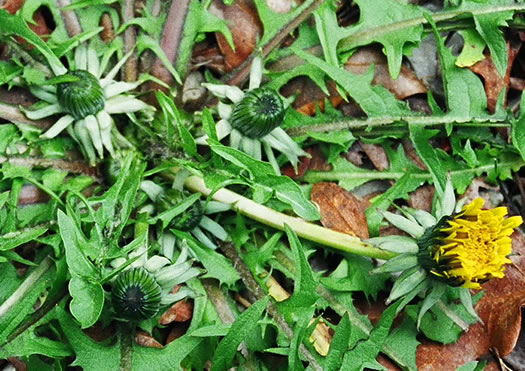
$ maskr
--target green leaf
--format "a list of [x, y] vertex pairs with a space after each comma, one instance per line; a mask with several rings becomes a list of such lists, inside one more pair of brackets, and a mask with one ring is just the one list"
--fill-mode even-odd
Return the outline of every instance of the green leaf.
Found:
[[345, 314], [341, 319], [335, 330], [335, 334], [330, 344], [329, 352], [324, 361], [323, 365], [323, 369], [327, 371], [336, 371], [341, 370], [341, 366], [343, 359], [345, 353], [347, 352], [350, 334], [352, 330], [351, 323], [347, 314]]
[[338, 67], [339, 63], [337, 55], [337, 47], [338, 43], [341, 38], [342, 29], [338, 25], [336, 10], [335, 4], [331, 1], [328, 1], [323, 3], [319, 9], [314, 13], [316, 29], [319, 37], [320, 43], [323, 49], [325, 61], [334, 66]]
[[92, 279], [97, 276], [95, 268], [84, 253], [83, 248], [87, 243], [83, 234], [78, 228], [71, 217], [67, 215], [60, 209], [57, 216], [60, 235], [64, 244], [67, 263], [70, 271], [72, 275]]
[[61, 75], [67, 72], [67, 70], [60, 61], [46, 44], [29, 28], [19, 15], [12, 15], [4, 9], [0, 9], [0, 34], [9, 35], [16, 35], [25, 39], [38, 49], [47, 60], [55, 75]]
[[220, 342], [215, 351], [215, 355], [212, 361], [212, 371], [222, 371], [226, 370], [231, 366], [239, 345], [257, 325], [259, 319], [269, 303], [269, 297], [266, 297], [253, 304], [246, 310], [242, 313], [232, 325], [227, 335]]
[[420, 343], [417, 339], [418, 332], [414, 323], [410, 318], [405, 317], [401, 325], [394, 328], [388, 336], [385, 342], [393, 351], [395, 355], [395, 360], [397, 364], [402, 365], [411, 370], [417, 370], [416, 357], [416, 350]]
[[[75, 352], [76, 359], [71, 365], [80, 367], [86, 371], [107, 371], [119, 369], [120, 363], [120, 341], [115, 342], [108, 345], [94, 341], [82, 331], [68, 313], [59, 308], [59, 314], [58, 318], [62, 329]], [[149, 348], [137, 345], [133, 341], [132, 370], [177, 370], [181, 369], [181, 363], [188, 355], [203, 339], [186, 335], [181, 337], [167, 345], [162, 349]]]
[[360, 106], [368, 116], [382, 116], [411, 115], [412, 113], [407, 109], [405, 104], [397, 100], [394, 95], [382, 86], [372, 86], [371, 84], [374, 74], [374, 69], [372, 65], [365, 74], [354, 74], [337, 67], [331, 65], [320, 59], [302, 51], [291, 47], [300, 58], [324, 71], [329, 77], [337, 82]]
[[92, 326], [97, 321], [101, 314], [104, 302], [104, 291], [99, 282], [91, 282], [85, 279], [75, 276], [73, 276], [70, 281], [69, 286], [69, 292], [72, 297], [70, 308], [72, 315], [80, 322], [81, 328], [87, 328]]
[[520, 106], [520, 113], [518, 118], [511, 120], [511, 137], [513, 146], [518, 150], [523, 160], [525, 160], [525, 95], [522, 94]]
[[[389, 71], [392, 78], [395, 79], [399, 76], [403, 54], [406, 46], [413, 46], [418, 44], [422, 39], [424, 29], [421, 22], [414, 22], [408, 26], [404, 27], [397, 27], [396, 23], [415, 18], [421, 17], [423, 13], [422, 9], [416, 6], [393, 0], [374, 1], [366, 0], [358, 0], [355, 2], [359, 5], [360, 13], [360, 21], [355, 25], [347, 29], [345, 36], [340, 44], [341, 51], [349, 51], [354, 49], [359, 46], [366, 45], [375, 42], [382, 44], [388, 61]], [[382, 32], [376, 32], [379, 28]]]
[[455, 64], [455, 59], [452, 55], [451, 51], [444, 45], [444, 42], [439, 33], [435, 24], [429, 15], [425, 15], [425, 17], [432, 27], [436, 41], [439, 55], [447, 104], [449, 110], [449, 114], [461, 117], [486, 116], [487, 100], [481, 80], [471, 71], [467, 69], [458, 68]]
[[279, 303], [278, 304], [286, 318], [290, 320], [295, 316], [295, 312], [300, 308], [309, 308], [318, 300], [318, 296], [316, 293], [316, 289], [319, 285], [314, 276], [305, 254], [304, 249], [294, 231], [287, 225], [285, 225], [285, 229], [293, 256], [293, 260], [295, 263], [295, 272], [294, 291], [291, 297], [286, 300]]
[[158, 42], [149, 36], [142, 33], [140, 33], [137, 39], [137, 53], [140, 54], [145, 50], [149, 49], [155, 54], [171, 74], [176, 82], [182, 84], [181, 78], [166, 55], [164, 51], [160, 46]]
[[[506, 73], [508, 61], [507, 44], [503, 34], [499, 27], [504, 27], [508, 26], [507, 21], [512, 19], [514, 12], [511, 10], [508, 11], [484, 14], [475, 14], [474, 18], [476, 29], [485, 42], [489, 49], [492, 60], [500, 76], [504, 77]], [[500, 0], [490, 0], [483, 6], [492, 5], [496, 6], [501, 5], [502, 1]], [[506, 2], [511, 4], [514, 2]]]
[[36, 228], [30, 228], [8, 233], [0, 236], [0, 251], [5, 251], [13, 249], [28, 242], [33, 241], [37, 238], [44, 234], [48, 229], [48, 227], [38, 227]]
[[271, 164], [261, 161], [255, 160], [250, 156], [236, 149], [216, 144], [211, 144], [210, 146], [213, 152], [217, 154], [241, 168], [249, 172], [256, 185], [263, 187], [266, 191], [274, 194], [277, 199], [289, 205], [297, 215], [307, 220], [318, 220], [320, 216], [318, 209], [307, 199], [299, 186], [291, 178], [284, 176], [276, 176]]
[[335, 291], [362, 291], [367, 297], [370, 296], [376, 300], [377, 294], [384, 288], [385, 282], [389, 279], [389, 275], [385, 274], [379, 274], [371, 275], [370, 272], [374, 267], [372, 260], [359, 256], [354, 255], [347, 256], [329, 276], [320, 278], [320, 282], [326, 287]]
[[236, 270], [232, 266], [226, 257], [208, 248], [203, 246], [187, 233], [175, 230], [170, 231], [178, 238], [187, 242], [188, 246], [207, 271], [206, 275], [203, 276], [217, 279], [221, 284], [223, 283], [231, 288], [240, 277]]
[[382, 369], [382, 367], [376, 360], [379, 353], [381, 351], [389, 333], [392, 323], [396, 315], [396, 311], [398, 304], [391, 305], [384, 311], [379, 321], [375, 327], [371, 332], [368, 340], [358, 343], [356, 347], [344, 355], [342, 369], [350, 371], [354, 370], [359, 371], [365, 368]]
[[464, 45], [462, 50], [460, 54], [457, 58], [455, 64], [459, 67], [469, 67], [482, 60], [486, 58], [483, 53], [483, 51], [486, 45], [485, 41], [483, 39], [479, 34], [479, 33], [472, 29], [468, 29], [457, 31], [463, 37], [464, 41]]
[[177, 57], [176, 68], [182, 77], [188, 73], [189, 64], [194, 44], [198, 33], [207, 32], [218, 32], [222, 34], [232, 49], [234, 49], [233, 36], [225, 21], [212, 13], [202, 5], [200, 1], [190, 1], [184, 26], [184, 32], [179, 49], [180, 53]]
[[28, 357], [31, 355], [37, 354], [52, 358], [56, 358], [60, 359], [72, 355], [70, 348], [62, 342], [53, 340], [37, 334], [36, 328], [43, 327], [56, 317], [56, 311], [52, 310], [10, 342], [0, 347], [0, 358], [17, 357]]
[[410, 133], [410, 137], [419, 156], [431, 173], [434, 184], [439, 195], [442, 195], [445, 189], [445, 185], [447, 177], [447, 172], [448, 170], [440, 160], [435, 150], [430, 143], [430, 139], [438, 133], [438, 130], [428, 130], [421, 126], [417, 125], [409, 125]]

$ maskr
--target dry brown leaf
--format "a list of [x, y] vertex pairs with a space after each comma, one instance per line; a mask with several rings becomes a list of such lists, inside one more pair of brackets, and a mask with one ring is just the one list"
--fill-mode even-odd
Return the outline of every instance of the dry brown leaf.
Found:
[[175, 323], [171, 330], [170, 331], [166, 340], [166, 345], [179, 338], [184, 335], [187, 331], [188, 327], [188, 324], [182, 323]]
[[331, 169], [330, 165], [326, 161], [318, 147], [309, 147], [304, 150], [311, 156], [309, 157], [300, 157], [296, 172], [291, 164], [287, 164], [282, 167], [281, 172], [282, 174], [290, 177], [293, 179], [301, 178], [309, 170], [314, 170], [327, 171]]
[[143, 331], [137, 331], [135, 335], [135, 340], [136, 344], [146, 347], [162, 349], [163, 345], [161, 344], [154, 338], [148, 333]]
[[373, 63], [375, 67], [375, 72], [372, 84], [377, 85], [382, 85], [394, 94], [399, 99], [404, 99], [410, 96], [418, 94], [425, 94], [427, 90], [423, 83], [417, 77], [414, 72], [405, 66], [402, 66], [399, 77], [394, 81], [389, 74], [387, 61], [385, 56], [378, 48], [372, 47], [364, 47], [352, 55], [344, 66], [345, 70], [358, 74], [362, 74], [368, 71]]
[[489, 353], [492, 348], [502, 357], [510, 354], [517, 342], [521, 329], [521, 307], [525, 305], [525, 276], [521, 273], [525, 271], [525, 237], [519, 232], [514, 232], [513, 237], [513, 249], [515, 254], [521, 254], [513, 258], [515, 266], [508, 266], [505, 272], [505, 277], [501, 279], [493, 279], [482, 286], [486, 295], [476, 304], [476, 309], [482, 321], [471, 326], [468, 331], [463, 334], [455, 344], [443, 345], [428, 342], [419, 346], [417, 350], [417, 364], [420, 371], [440, 369], [444, 371], [453, 370], [464, 364], [475, 360]]
[[[506, 94], [508, 93], [508, 89], [510, 82], [510, 74], [515, 58], [519, 51], [519, 48], [511, 48], [507, 43], [508, 57], [508, 64], [505, 76], [502, 78], [497, 71], [490, 55], [470, 67], [473, 72], [482, 76], [484, 80], [485, 90], [487, 98], [488, 109], [492, 113], [494, 113], [496, 105], [499, 95], [503, 88], [507, 88]], [[506, 106], [507, 95], [505, 95], [505, 104]]]
[[229, 28], [232, 34], [235, 47], [235, 53], [230, 46], [225, 37], [220, 33], [215, 33], [219, 47], [225, 58], [226, 71], [229, 71], [237, 67], [251, 54], [254, 49], [258, 39], [262, 36], [262, 28], [256, 12], [249, 6], [246, 3], [237, 1], [230, 5], [225, 5], [222, 0], [215, 0], [210, 7], [210, 12], [227, 22]]
[[409, 206], [417, 210], [423, 210], [429, 212], [431, 211], [434, 196], [435, 188], [429, 185], [424, 186], [420, 187], [415, 191], [410, 194], [409, 201]]
[[363, 239], [369, 238], [368, 226], [362, 205], [360, 200], [347, 191], [340, 187], [334, 183], [323, 182], [314, 184], [311, 193], [311, 197], [312, 201], [318, 204], [321, 212], [321, 223], [326, 227], [341, 232], [357, 236]]
[[386, 170], [390, 168], [390, 164], [384, 147], [374, 144], [370, 144], [360, 141], [359, 143], [361, 147], [366, 154], [377, 170], [382, 171]]
[[161, 317], [159, 321], [160, 324], [165, 325], [169, 324], [173, 322], [184, 322], [189, 320], [192, 318], [193, 310], [193, 305], [192, 301], [182, 300], [172, 305]]

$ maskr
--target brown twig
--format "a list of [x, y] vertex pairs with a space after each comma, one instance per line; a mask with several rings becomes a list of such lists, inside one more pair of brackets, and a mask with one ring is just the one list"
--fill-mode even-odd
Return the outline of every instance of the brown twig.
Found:
[[[326, 0], [315, 0], [311, 5], [304, 9], [297, 17], [293, 19], [281, 29], [274, 38], [269, 41], [266, 45], [262, 46], [262, 57], [264, 58], [269, 55], [272, 50], [278, 46], [283, 40], [321, 5]], [[230, 85], [234, 85], [238, 86], [242, 84], [249, 75], [251, 67], [251, 64], [255, 56], [258, 55], [258, 50], [255, 50], [239, 67], [226, 76], [225, 81]]]
[[37, 121], [30, 120], [24, 115], [22, 111], [15, 107], [4, 103], [0, 103], [0, 118], [12, 122], [17, 122], [32, 125], [39, 128], [43, 129], [47, 129], [52, 125], [53, 121], [49, 119], [35, 120]]
[[[179, 49], [183, 36], [183, 31], [186, 18], [191, 0], [172, 0], [167, 18], [165, 22], [160, 43], [162, 49], [171, 63], [175, 64], [177, 58], [179, 53]], [[163, 64], [158, 58], [155, 58], [152, 70], [152, 74], [160, 79], [169, 85], [172, 85], [173, 81], [173, 77]]]
[[[136, 81], [138, 77], [138, 63], [135, 51], [131, 56], [126, 62], [124, 68], [122, 72], [122, 76], [123, 80], [128, 81]], [[127, 53], [134, 49], [136, 44], [137, 31], [134, 26], [128, 26], [124, 32], [124, 52]], [[134, 18], [135, 0], [124, 0], [123, 2], [122, 15], [124, 24]]]
[[56, 159], [50, 159], [34, 157], [12, 157], [0, 156], [0, 164], [7, 162], [14, 166], [27, 167], [34, 168], [32, 167], [52, 168], [67, 171], [71, 173], [82, 174], [90, 176], [98, 180], [97, 171], [96, 167], [90, 167], [88, 163], [83, 161], [71, 161]]
[[[231, 324], [235, 322], [235, 316], [229, 305], [227, 300], [223, 292], [214, 280], [208, 279], [203, 279], [202, 282], [205, 289], [209, 298], [214, 305], [218, 315], [222, 322], [226, 324]], [[241, 353], [244, 357], [248, 358], [248, 350], [244, 341], [241, 345]]]
[[56, 0], [60, 8], [62, 17], [68, 34], [71, 37], [73, 37], [83, 32], [80, 23], [76, 14], [73, 10], [62, 10], [62, 8], [69, 6], [72, 2], [69, 0]]

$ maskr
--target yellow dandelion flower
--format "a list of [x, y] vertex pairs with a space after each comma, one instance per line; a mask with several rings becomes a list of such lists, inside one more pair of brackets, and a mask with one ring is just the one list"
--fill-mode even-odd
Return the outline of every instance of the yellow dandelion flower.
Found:
[[450, 283], [468, 288], [477, 289], [481, 288], [480, 284], [492, 278], [503, 278], [505, 265], [512, 262], [507, 256], [512, 252], [510, 235], [523, 221], [520, 215], [504, 219], [507, 213], [507, 207], [500, 207], [490, 210], [483, 210], [484, 199], [478, 198], [463, 208], [460, 213], [447, 220], [444, 227], [439, 228], [439, 237], [433, 241], [438, 243], [430, 247], [429, 251], [433, 261], [430, 273], [444, 279]]

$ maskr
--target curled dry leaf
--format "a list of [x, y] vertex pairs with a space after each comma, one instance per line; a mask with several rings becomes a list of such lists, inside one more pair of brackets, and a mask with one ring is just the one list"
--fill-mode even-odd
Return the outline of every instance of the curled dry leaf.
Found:
[[290, 177], [293, 179], [297, 179], [303, 177], [307, 170], [313, 170], [328, 171], [332, 168], [327, 163], [321, 152], [321, 150], [317, 147], [309, 147], [304, 150], [311, 156], [306, 158], [306, 156], [300, 157], [296, 172], [291, 164], [285, 164], [281, 170], [282, 174]]
[[514, 266], [507, 266], [504, 278], [492, 280], [483, 285], [485, 294], [475, 307], [482, 321], [471, 326], [459, 339], [457, 343], [446, 345], [441, 345], [434, 343], [424, 343], [417, 348], [417, 361], [418, 369], [423, 371], [439, 369], [444, 371], [453, 370], [464, 364], [475, 360], [489, 353], [491, 349], [495, 350], [499, 356], [503, 357], [511, 353], [517, 342], [521, 329], [521, 307], [525, 305], [525, 247], [525, 237], [519, 232], [515, 232], [512, 237], [514, 253], [519, 255], [513, 257]]
[[163, 345], [161, 344], [148, 333], [143, 331], [137, 331], [135, 335], [135, 340], [136, 344], [146, 347], [162, 349]]
[[222, 0], [215, 0], [210, 7], [210, 12], [225, 20], [232, 33], [235, 51], [232, 50], [225, 37], [220, 33], [215, 33], [219, 47], [225, 58], [225, 63], [226, 71], [229, 71], [239, 66], [253, 51], [258, 40], [262, 35], [262, 27], [258, 17], [256, 11], [245, 3], [236, 1], [231, 5], [225, 5]]
[[[322, 318], [321, 318], [310, 336], [309, 340], [313, 345], [315, 349], [320, 355], [325, 356], [328, 354], [330, 346], [333, 336], [333, 330], [326, 324]], [[313, 318], [310, 323], [314, 322], [317, 318]]]
[[341, 232], [349, 234], [365, 239], [369, 238], [368, 226], [361, 201], [354, 196], [349, 192], [334, 183], [322, 182], [314, 185], [311, 192], [311, 197], [312, 201], [318, 204], [321, 212], [321, 223], [326, 227]]
[[165, 325], [169, 324], [173, 322], [184, 322], [189, 320], [192, 318], [193, 310], [193, 302], [185, 300], [181, 300], [173, 304], [161, 317], [159, 321], [160, 324]]
[[365, 73], [373, 63], [375, 67], [374, 76], [372, 83], [376, 85], [382, 85], [394, 94], [399, 99], [404, 99], [413, 95], [426, 93], [426, 88], [423, 84], [417, 77], [414, 72], [405, 66], [402, 66], [399, 77], [394, 81], [390, 76], [386, 59], [384, 55], [378, 48], [370, 47], [365, 47], [356, 52], [345, 64], [344, 68], [348, 71], [359, 74]]
[[[494, 113], [496, 105], [499, 95], [503, 88], [507, 88], [506, 94], [507, 94], [510, 81], [510, 74], [515, 58], [519, 52], [519, 48], [512, 48], [507, 44], [508, 56], [508, 64], [505, 76], [502, 78], [497, 71], [490, 55], [489, 55], [483, 60], [478, 62], [469, 68], [473, 71], [473, 72], [482, 76], [484, 80], [485, 90], [487, 98], [488, 109], [492, 113]], [[506, 96], [505, 94], [505, 105], [506, 103]]]

